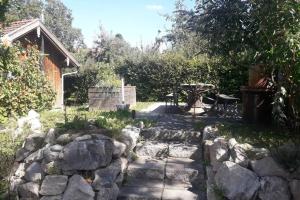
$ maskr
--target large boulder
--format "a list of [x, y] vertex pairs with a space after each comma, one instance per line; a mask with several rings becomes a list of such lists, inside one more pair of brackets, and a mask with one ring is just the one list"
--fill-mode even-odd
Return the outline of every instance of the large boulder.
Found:
[[95, 190], [99, 190], [103, 188], [104, 187], [110, 187], [115, 183], [118, 176], [122, 171], [122, 161], [121, 159], [117, 159], [108, 166], [109, 167], [99, 169], [95, 171], [95, 178], [92, 184], [92, 185]]
[[113, 150], [113, 144], [111, 140], [105, 140], [107, 139], [99, 140], [98, 139], [94, 140], [74, 141], [66, 145], [63, 150], [62, 163], [62, 168], [64, 171], [73, 170], [94, 170], [100, 167], [105, 167], [111, 162]]
[[43, 179], [44, 175], [44, 173], [42, 169], [41, 164], [37, 162], [33, 162], [26, 170], [25, 172], [25, 176], [24, 177], [26, 181], [33, 182], [39, 182]]
[[217, 138], [214, 140], [214, 144], [210, 146], [210, 163], [213, 167], [213, 170], [216, 171], [217, 171], [222, 162], [228, 160], [230, 155], [229, 152], [229, 150], [227, 142], [225, 138]]
[[279, 177], [262, 177], [261, 182], [261, 188], [258, 195], [261, 200], [272, 200], [276, 199], [281, 200], [289, 200], [291, 196], [290, 191], [289, 193], [288, 183], [283, 179]]
[[118, 195], [119, 191], [119, 189], [117, 185], [115, 184], [111, 185], [113, 186], [100, 188], [98, 193], [97, 194], [97, 200], [117, 200]]
[[249, 170], [245, 168], [244, 168], [237, 164], [229, 161], [227, 161], [222, 163], [215, 176], [215, 180], [217, 187], [223, 191], [225, 196], [229, 199], [232, 200], [247, 200], [254, 199], [260, 186], [259, 179], [256, 174]]
[[251, 166], [254, 172], [260, 176], [262, 177], [267, 176], [276, 176], [284, 178], [288, 178], [289, 174], [271, 157], [265, 157], [265, 158], [258, 160], [251, 161]]
[[73, 175], [69, 180], [69, 182], [65, 191], [63, 197], [64, 200], [94, 200], [94, 199], [95, 194], [91, 186], [79, 175]]
[[39, 192], [42, 195], [51, 196], [55, 195], [59, 195], [63, 193], [67, 185], [68, 178], [67, 176], [57, 175], [48, 175], [50, 176], [46, 176], [42, 183], [41, 188]]
[[39, 198], [39, 184], [31, 182], [30, 182], [23, 184], [18, 187], [18, 193], [20, 198], [23, 199], [38, 200]]
[[150, 157], [154, 158], [157, 157], [167, 157], [168, 155], [168, 144], [166, 143], [161, 143], [153, 141], [147, 141], [143, 143], [138, 143], [136, 147], [136, 152], [137, 156]]
[[295, 179], [291, 181], [290, 182], [289, 184], [291, 192], [294, 200], [300, 200], [300, 180], [297, 180]]

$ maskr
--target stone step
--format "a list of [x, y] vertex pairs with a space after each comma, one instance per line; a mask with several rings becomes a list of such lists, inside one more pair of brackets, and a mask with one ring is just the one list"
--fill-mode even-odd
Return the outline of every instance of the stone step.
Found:
[[166, 162], [166, 160], [162, 160], [154, 159], [140, 157], [132, 163], [129, 164], [127, 171], [127, 175], [128, 179], [141, 178], [150, 179], [154, 179], [163, 180], [164, 178], [164, 174]]
[[161, 200], [162, 198], [163, 188], [157, 188], [145, 187], [141, 186], [135, 187], [125, 186], [120, 189], [118, 197], [118, 200]]
[[195, 161], [187, 158], [168, 158], [167, 161], [165, 175], [166, 179], [184, 183], [185, 184], [190, 184], [198, 178], [199, 173], [202, 169], [202, 165], [199, 163], [195, 163]]
[[144, 129], [141, 131], [141, 135], [143, 139], [147, 140], [158, 141], [164, 141], [164, 142], [168, 141], [172, 141], [187, 142], [200, 143], [201, 139], [201, 134], [200, 132], [192, 131], [176, 130], [172, 130], [157, 128], [147, 128], [149, 129]]
[[188, 190], [172, 189], [164, 189], [162, 196], [162, 200], [196, 200], [198, 199], [198, 195]]
[[139, 178], [127, 178], [126, 183], [125, 181], [124, 186], [133, 187], [139, 187], [156, 188], [163, 188], [164, 186], [164, 180], [153, 179], [149, 179], [141, 177]]
[[163, 143], [155, 141], [144, 141], [146, 142], [141, 142], [137, 144], [136, 149], [136, 153], [138, 157], [142, 157], [163, 158], [167, 157], [169, 153], [168, 149], [169, 147], [168, 143]]
[[189, 158], [195, 160], [200, 160], [202, 157], [201, 147], [198, 145], [189, 144], [185, 143], [186, 144], [180, 143], [170, 143], [169, 146], [169, 153], [168, 153], [170, 157], [179, 158]]

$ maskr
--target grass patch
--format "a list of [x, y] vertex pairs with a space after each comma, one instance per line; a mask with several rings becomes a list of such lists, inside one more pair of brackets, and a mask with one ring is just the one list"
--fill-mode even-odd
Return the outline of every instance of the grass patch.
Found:
[[146, 109], [151, 106], [151, 105], [155, 103], [156, 102], [137, 102], [136, 105], [131, 108], [132, 110], [141, 111], [144, 109]]
[[257, 125], [242, 123], [225, 123], [217, 125], [221, 136], [225, 136], [227, 138], [234, 138], [240, 143], [248, 143], [254, 146], [259, 147], [269, 148], [278, 147], [286, 143], [291, 140], [296, 143], [300, 145], [300, 136], [290, 133], [287, 131], [276, 129], [272, 127], [268, 127]]
[[3, 132], [5, 133], [0, 133], [0, 162], [1, 160], [0, 169], [0, 199], [3, 194], [8, 190], [9, 184], [6, 178], [10, 174], [11, 166], [13, 165], [15, 157], [15, 153], [17, 149], [19, 149], [22, 145], [24, 138], [19, 138], [15, 140], [13, 140], [10, 133], [9, 133]]

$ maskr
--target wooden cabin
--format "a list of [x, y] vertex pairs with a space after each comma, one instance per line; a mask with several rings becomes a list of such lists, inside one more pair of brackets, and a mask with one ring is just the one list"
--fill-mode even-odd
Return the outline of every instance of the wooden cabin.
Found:
[[22, 46], [26, 47], [29, 45], [37, 45], [43, 57], [41, 68], [47, 78], [51, 84], [56, 93], [56, 100], [54, 104], [54, 107], [58, 108], [62, 107], [63, 103], [62, 92], [63, 94], [62, 85], [62, 68], [67, 67], [79, 67], [79, 64], [72, 55], [63, 45], [43, 24], [39, 19], [32, 19], [30, 20], [26, 20], [18, 21], [11, 23], [8, 27], [4, 27], [4, 37], [11, 42], [21, 41]]

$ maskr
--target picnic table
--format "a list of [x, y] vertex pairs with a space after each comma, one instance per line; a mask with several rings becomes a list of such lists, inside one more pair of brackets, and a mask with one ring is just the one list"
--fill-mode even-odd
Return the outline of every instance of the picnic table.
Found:
[[186, 109], [189, 110], [192, 108], [194, 109], [194, 115], [195, 113], [195, 109], [202, 106], [202, 104], [203, 94], [215, 89], [215, 86], [213, 84], [197, 83], [195, 84], [182, 84], [180, 85], [182, 89], [182, 90], [186, 91], [188, 95], [187, 98], [187, 105]]

